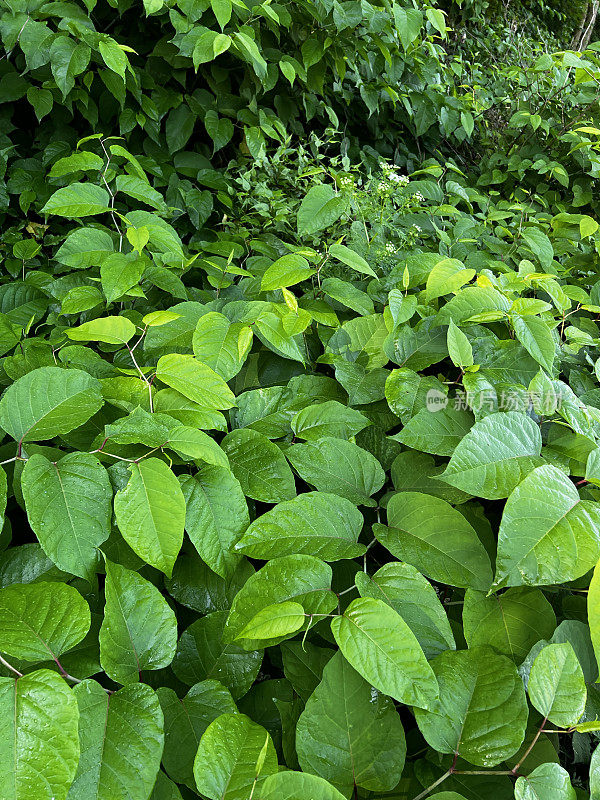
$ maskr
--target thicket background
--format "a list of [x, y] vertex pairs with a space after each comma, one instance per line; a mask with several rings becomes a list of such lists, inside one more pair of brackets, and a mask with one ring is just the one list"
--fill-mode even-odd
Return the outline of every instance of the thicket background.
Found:
[[568, 800], [600, 797], [598, 662], [600, 651], [600, 547], [600, 231], [598, 219], [600, 47], [599, 2], [506, 2], [167, 0], [0, 0], [0, 388], [0, 493], [7, 507], [0, 539], [0, 800], [175, 800], [200, 796], [212, 800], [417, 800]]

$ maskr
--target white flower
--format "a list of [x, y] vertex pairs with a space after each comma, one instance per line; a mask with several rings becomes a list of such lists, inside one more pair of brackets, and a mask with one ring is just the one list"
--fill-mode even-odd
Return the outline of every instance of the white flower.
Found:
[[421, 192], [417, 191], [413, 196], [413, 199], [419, 202], [420, 202], [424, 201], [424, 197]]
[[421, 228], [419, 225], [415, 224], [416, 225], [413, 225], [414, 230], [418, 233], [420, 233], [422, 229]]
[[385, 248], [388, 253], [392, 254], [396, 252], [396, 248], [391, 242], [387, 242], [389, 243], [386, 243]]
[[378, 192], [383, 193], [387, 191], [389, 184], [381, 180], [378, 184], [377, 188]]

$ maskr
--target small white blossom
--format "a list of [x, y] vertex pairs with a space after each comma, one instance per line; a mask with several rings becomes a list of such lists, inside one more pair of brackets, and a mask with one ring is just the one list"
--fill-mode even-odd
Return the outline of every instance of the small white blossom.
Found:
[[424, 197], [421, 192], [417, 191], [413, 196], [413, 200], [414, 199], [419, 202], [420, 202], [424, 201]]
[[386, 251], [390, 254], [392, 254], [396, 252], [396, 248], [391, 242], [387, 242], [385, 246]]
[[389, 180], [401, 186], [405, 186], [409, 184], [409, 179], [406, 175], [393, 174], [389, 175]]
[[419, 225], [415, 224], [416, 225], [413, 225], [414, 230], [418, 233], [420, 233], [422, 229], [421, 228]]

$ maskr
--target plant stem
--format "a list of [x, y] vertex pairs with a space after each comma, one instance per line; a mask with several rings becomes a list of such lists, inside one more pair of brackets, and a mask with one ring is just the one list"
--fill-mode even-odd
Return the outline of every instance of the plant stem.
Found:
[[433, 783], [422, 792], [412, 800], [421, 800], [427, 796], [430, 792], [447, 779], [453, 773], [450, 769], [445, 773]]
[[509, 774], [515, 775], [518, 771], [519, 768], [526, 759], [530, 753], [537, 742], [540, 736], [543, 731], [548, 718], [545, 716], [535, 736], [523, 755], [519, 761], [511, 771]]
[[3, 665], [12, 672], [18, 676], [16, 677], [23, 677], [23, 673], [22, 673], [15, 668], [7, 661], [0, 655], [0, 663]]

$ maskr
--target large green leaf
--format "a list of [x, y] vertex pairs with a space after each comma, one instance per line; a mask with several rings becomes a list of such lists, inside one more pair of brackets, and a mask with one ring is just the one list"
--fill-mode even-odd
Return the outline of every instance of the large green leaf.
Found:
[[97, 412], [104, 402], [99, 382], [89, 374], [78, 369], [63, 369], [59, 367], [40, 367], [29, 372], [10, 385], [0, 400], [0, 426], [16, 441], [40, 441], [50, 439], [59, 434], [66, 434], [84, 423]]
[[53, 193], [42, 209], [42, 213], [74, 218], [78, 218], [109, 212], [109, 193], [103, 188], [91, 183], [74, 183], [66, 187], [61, 188]]
[[269, 776], [263, 783], [257, 800], [305, 800], [309, 797], [313, 800], [343, 800], [344, 796], [326, 781], [318, 776], [294, 771], [283, 771]]
[[80, 750], [78, 735], [79, 714], [76, 699], [70, 687], [54, 672], [45, 669], [32, 672], [17, 679], [0, 677], [0, 758], [0, 783], [3, 800], [64, 800], [77, 770]]
[[539, 653], [533, 663], [529, 676], [527, 687], [531, 703], [544, 717], [560, 727], [566, 728], [577, 723], [585, 710], [586, 700], [586, 688], [582, 670], [571, 643], [548, 644]]
[[98, 566], [99, 547], [108, 539], [110, 532], [112, 489], [107, 472], [93, 454], [75, 452], [66, 455], [56, 462], [49, 461], [43, 454], [34, 453], [28, 460], [23, 471], [21, 485], [29, 522], [46, 554], [60, 569], [88, 579]]
[[354, 600], [342, 615], [335, 617], [331, 623], [332, 632], [344, 656], [359, 674], [378, 690], [402, 703], [423, 708], [433, 708], [436, 704], [438, 696], [437, 682], [418, 641], [402, 617], [383, 601], [366, 597]]
[[467, 589], [463, 607], [463, 621], [464, 635], [469, 647], [485, 645], [489, 645], [498, 652], [508, 656], [518, 664], [522, 662], [536, 642], [541, 639], [550, 639], [556, 626], [556, 617], [551, 605], [540, 590], [526, 587], [518, 587], [497, 595], [486, 597], [484, 593]]
[[202, 559], [218, 574], [225, 578], [232, 574], [240, 560], [239, 556], [232, 552], [233, 547], [249, 524], [249, 517], [246, 502], [239, 482], [230, 471], [217, 466], [203, 465], [194, 477], [186, 475], [180, 479], [182, 489], [186, 504], [185, 526], [187, 533]]
[[296, 494], [294, 478], [285, 458], [280, 449], [264, 435], [248, 428], [234, 430], [223, 439], [221, 445], [228, 457], [232, 471], [239, 482], [245, 495], [261, 502], [275, 503], [292, 499]]
[[298, 757], [303, 770], [325, 778], [346, 796], [350, 796], [355, 784], [371, 791], [389, 791], [398, 783], [403, 769], [406, 749], [402, 724], [391, 700], [376, 692], [348, 663], [338, 651], [325, 667], [322, 681], [309, 699], [298, 721], [296, 739]]
[[54, 582], [40, 582], [29, 584], [16, 584], [0, 589], [0, 651], [23, 660], [33, 662], [57, 658], [80, 642], [88, 632], [91, 623], [89, 605], [76, 589], [66, 584]]
[[529, 314], [525, 316], [516, 315], [512, 316], [513, 327], [517, 338], [529, 353], [547, 372], [551, 374], [555, 355], [555, 342], [550, 328], [546, 322], [538, 317]]
[[265, 729], [243, 714], [223, 714], [210, 724], [201, 738], [194, 764], [194, 774], [198, 790], [212, 800], [246, 800], [254, 789], [260, 794], [260, 786], [266, 777], [278, 771], [277, 755], [270, 736]]
[[478, 421], [458, 444], [441, 479], [462, 490], [487, 499], [497, 499], [507, 497], [517, 485], [532, 469], [543, 464], [540, 454], [542, 445], [540, 429], [530, 416], [520, 412], [502, 412], [489, 415]]
[[497, 655], [489, 648], [476, 647], [465, 651], [447, 651], [434, 658], [431, 665], [439, 684], [441, 707], [437, 710], [415, 709], [416, 720], [421, 732], [431, 747], [441, 753], [456, 753], [471, 764], [482, 767], [492, 767], [514, 754], [523, 743], [528, 715], [527, 704], [523, 684], [514, 664], [506, 656]]
[[265, 560], [294, 553], [312, 555], [327, 561], [358, 557], [364, 553], [366, 547], [356, 543], [364, 522], [362, 516], [353, 504], [341, 497], [324, 492], [307, 492], [293, 499], [279, 504], [253, 522], [237, 544], [235, 549], [251, 557]]
[[[428, 389], [428, 405], [420, 411], [406, 423], [402, 430], [395, 438], [407, 446], [424, 452], [442, 456], [451, 456], [458, 445], [468, 433], [473, 423], [473, 417], [470, 411], [456, 408], [452, 405], [444, 405], [448, 402], [445, 395], [438, 396], [436, 389]], [[441, 403], [440, 409], [435, 406], [436, 400]]]
[[257, 676], [263, 660], [263, 650], [247, 651], [235, 643], [227, 643], [223, 641], [223, 633], [227, 617], [227, 611], [215, 611], [195, 621], [182, 633], [177, 646], [177, 651], [172, 666], [174, 672], [183, 683], [190, 685], [210, 679], [216, 679], [227, 688], [235, 699], [244, 695], [250, 688]]
[[356, 585], [362, 597], [372, 597], [383, 601], [393, 608], [408, 625], [416, 637], [428, 659], [449, 648], [455, 649], [454, 637], [445, 611], [433, 587], [414, 567], [407, 563], [393, 562], [382, 566], [372, 577], [363, 572], [356, 572]]
[[[291, 555], [270, 560], [265, 566], [249, 578], [234, 598], [224, 632], [223, 638], [224, 642], [233, 642], [254, 616], [265, 607], [290, 600], [301, 604], [307, 614], [326, 615], [337, 605], [337, 599], [330, 589], [332, 573], [330, 566], [317, 558], [307, 555]], [[268, 639], [264, 643], [254, 640], [248, 642], [248, 649], [254, 650], [260, 647], [278, 644], [277, 640]]]
[[195, 790], [193, 765], [200, 740], [209, 724], [223, 714], [235, 714], [237, 710], [230, 693], [216, 680], [207, 680], [195, 684], [181, 700], [173, 690], [164, 686], [159, 688], [157, 693], [164, 716], [165, 745], [162, 757], [163, 764], [170, 777], [178, 783], [183, 783]]
[[547, 465], [536, 468], [528, 474], [510, 495], [504, 508], [499, 532], [495, 582], [495, 587], [560, 583], [580, 577], [595, 564], [600, 553], [600, 505], [591, 501], [582, 501], [575, 486], [558, 467]]
[[144, 560], [170, 577], [176, 559], [182, 544], [186, 512], [185, 499], [178, 481], [174, 474], [164, 462], [156, 458], [148, 458], [129, 467], [130, 475], [127, 486], [115, 495], [114, 506], [116, 520], [123, 537], [133, 550]]
[[76, 775], [68, 795], [68, 800], [113, 800], [117, 797], [125, 797], [129, 800], [147, 800], [158, 773], [163, 745], [163, 717], [156, 694], [150, 687], [143, 684], [126, 686], [109, 697], [105, 689], [93, 680], [87, 680], [75, 687], [74, 693], [79, 709], [79, 734], [81, 754]]
[[249, 347], [242, 347], [240, 352], [240, 339], [243, 330], [248, 328], [240, 323], [231, 323], [227, 317], [217, 312], [210, 312], [200, 317], [193, 335], [193, 350], [198, 361], [202, 362], [227, 381], [234, 377], [240, 370], [249, 351]]
[[519, 777], [515, 784], [515, 800], [576, 800], [577, 796], [570, 779], [569, 773], [558, 764], [552, 763], [547, 763], [539, 766], [526, 776]]
[[382, 467], [373, 455], [352, 442], [330, 437], [325, 437], [304, 444], [294, 445], [286, 450], [286, 455], [297, 472], [306, 482], [313, 485], [320, 492], [330, 492], [345, 498], [356, 504], [372, 506], [377, 503], [370, 497], [382, 487], [385, 477]]
[[312, 234], [330, 226], [338, 220], [345, 208], [345, 200], [340, 196], [336, 194], [331, 186], [322, 184], [312, 187], [303, 199], [297, 214], [297, 226], [299, 234]]
[[177, 639], [177, 623], [174, 613], [157, 588], [139, 574], [120, 565], [107, 561], [105, 588], [106, 602], [103, 621], [99, 636], [100, 648], [100, 661], [105, 672], [117, 683], [127, 684], [141, 680], [141, 671], [160, 669], [169, 665], [175, 655]]
[[472, 588], [487, 592], [493, 579], [489, 558], [475, 530], [463, 515], [442, 499], [415, 492], [402, 492], [393, 495], [389, 501], [387, 511], [389, 527], [376, 524], [373, 529], [378, 540], [395, 556], [413, 565], [421, 572], [434, 580], [463, 588]]
[[359, 412], [336, 401], [332, 400], [307, 406], [295, 415], [291, 423], [292, 430], [297, 438], [311, 441], [327, 436], [345, 439], [349, 439], [371, 424], [369, 419]]
[[235, 397], [221, 376], [208, 366], [192, 356], [175, 354], [171, 353], [160, 358], [157, 367], [156, 375], [159, 380], [182, 394], [189, 399], [203, 407], [218, 409], [228, 409], [235, 405]]

